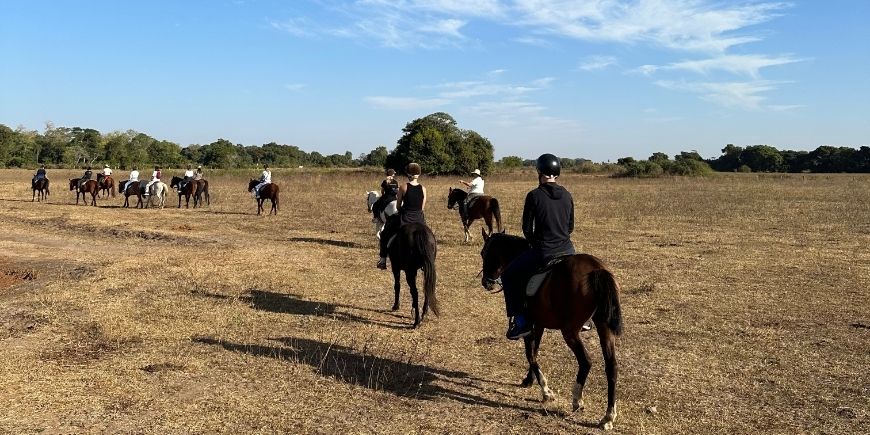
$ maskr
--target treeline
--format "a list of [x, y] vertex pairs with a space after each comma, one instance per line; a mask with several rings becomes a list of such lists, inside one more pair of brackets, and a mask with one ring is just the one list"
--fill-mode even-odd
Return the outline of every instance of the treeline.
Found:
[[295, 146], [272, 142], [258, 146], [235, 144], [223, 138], [205, 145], [195, 144], [183, 147], [173, 142], [154, 138], [146, 134], [130, 130], [103, 134], [94, 129], [75, 127], [56, 127], [49, 123], [43, 133], [20, 128], [14, 130], [0, 123], [0, 167], [33, 167], [41, 163], [54, 167], [77, 167], [107, 164], [115, 168], [128, 169], [134, 165], [142, 167], [157, 165], [168, 167], [179, 167], [186, 164], [198, 164], [211, 168], [243, 168], [266, 164], [275, 167], [391, 167], [400, 172], [411, 160], [420, 163], [426, 174], [467, 173], [478, 168], [487, 174], [493, 163], [493, 148], [490, 142], [472, 130], [460, 130], [450, 115], [439, 112], [409, 122], [404, 129], [395, 149], [390, 153], [385, 146], [378, 146], [370, 152], [354, 157], [350, 151], [341, 154], [323, 155], [317, 151], [307, 152]]
[[[727, 172], [788, 172], [799, 173], [803, 172], [826, 173], [870, 173], [870, 146], [861, 146], [860, 148], [821, 146], [812, 151], [779, 150], [769, 145], [757, 145], [742, 147], [729, 144], [722, 149], [722, 155], [715, 158], [705, 159], [695, 151], [681, 152], [672, 159], [667, 154], [659, 152], [654, 153], [645, 160], [637, 160], [631, 156], [618, 159], [616, 163], [598, 163], [582, 158], [561, 158], [563, 169], [570, 172], [585, 173], [601, 173], [615, 176], [638, 177], [653, 177], [665, 175], [706, 175], [714, 171]], [[535, 166], [535, 160], [525, 159], [515, 156], [506, 156], [496, 163], [498, 169], [508, 169]]]

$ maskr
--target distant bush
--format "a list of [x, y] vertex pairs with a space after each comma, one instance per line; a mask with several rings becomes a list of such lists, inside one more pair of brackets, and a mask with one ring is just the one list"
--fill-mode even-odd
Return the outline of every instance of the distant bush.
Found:
[[706, 162], [690, 158], [681, 158], [675, 161], [659, 159], [655, 162], [647, 160], [635, 161], [629, 161], [620, 165], [621, 169], [612, 176], [621, 177], [633, 177], [646, 178], [659, 177], [665, 175], [694, 176], [702, 176], [712, 174], [713, 170]]
[[753, 171], [752, 170], [749, 166], [744, 164], [745, 165], [741, 165], [737, 170], [737, 172], [745, 173], [749, 173]]

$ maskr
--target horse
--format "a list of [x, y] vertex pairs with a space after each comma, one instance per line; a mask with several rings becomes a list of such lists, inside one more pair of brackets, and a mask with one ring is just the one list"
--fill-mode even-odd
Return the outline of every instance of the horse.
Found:
[[[436, 268], [435, 263], [437, 251], [437, 246], [435, 237], [431, 230], [424, 224], [410, 223], [400, 227], [390, 245], [388, 252], [394, 279], [395, 300], [392, 308], [393, 312], [399, 309], [400, 289], [400, 274], [403, 270], [410, 289], [414, 314], [414, 322], [413, 327], [417, 328], [427, 313], [430, 307], [435, 315], [439, 315], [438, 305], [435, 292], [436, 276]], [[424, 299], [422, 317], [418, 305], [418, 290], [416, 284], [416, 276], [419, 269], [423, 269], [424, 279]]]
[[[148, 208], [151, 206], [155, 206], [154, 202], [157, 201], [156, 207], [162, 209], [165, 205], [167, 188], [166, 184], [159, 180], [152, 183], [150, 187], [147, 187], [147, 183], [140, 183], [140, 192], [149, 198], [144, 202], [144, 208]], [[147, 196], [145, 191], [146, 187], [148, 189]]]
[[188, 180], [182, 189], [181, 185], [184, 181], [183, 177], [173, 176], [171, 180], [170, 187], [176, 189], [178, 194], [178, 208], [181, 208], [181, 199], [183, 195], [186, 200], [185, 207], [189, 209], [189, 203], [192, 195], [194, 198], [194, 209], [199, 205], [199, 196], [196, 194], [200, 187], [199, 183], [193, 180]]
[[87, 205], [85, 193], [90, 193], [92, 197], [91, 205], [96, 207], [96, 198], [99, 192], [98, 183], [94, 180], [88, 180], [79, 187], [80, 178], [69, 179], [70, 185], [70, 191], [76, 190], [76, 206], [79, 202], [79, 196], [81, 196], [84, 205]]
[[140, 181], [131, 181], [127, 180], [125, 185], [124, 181], [118, 181], [118, 191], [124, 195], [125, 199], [123, 207], [129, 208], [129, 196], [134, 195], [137, 197], [136, 209], [143, 205], [142, 198], [142, 193], [140, 190]]
[[39, 202], [46, 200], [48, 195], [50, 194], [49, 185], [49, 180], [46, 178], [41, 178], [32, 182], [32, 192], [33, 190], [32, 202], [35, 200]]
[[[529, 365], [527, 375], [520, 385], [527, 388], [536, 379], [542, 391], [544, 402], [554, 399], [554, 395], [547, 385], [547, 381], [536, 359], [544, 329], [560, 329], [564, 340], [578, 361], [579, 369], [573, 389], [572, 406], [573, 412], [583, 408], [583, 388], [591, 366], [588, 354], [579, 335], [582, 327], [591, 318], [597, 330], [604, 359], [608, 386], [608, 400], [606, 413], [599, 424], [606, 430], [612, 429], [616, 414], [615, 408], [617, 372], [616, 337], [622, 333], [622, 322], [619, 298], [619, 286], [613, 275], [598, 258], [587, 254], [575, 254], [554, 265], [542, 282], [536, 294], [527, 300], [529, 319], [534, 322], [533, 332], [525, 338], [525, 352]], [[483, 262], [481, 285], [491, 293], [505, 267], [522, 252], [530, 247], [529, 243], [523, 238], [502, 233], [488, 235], [481, 229], [485, 241], [481, 254]]]
[[[467, 216], [462, 220], [465, 236], [465, 242], [469, 242], [472, 238], [469, 229], [473, 221], [478, 219], [483, 218], [488, 230], [489, 235], [493, 235], [493, 219], [495, 220], [497, 231], [502, 231], [502, 227], [499, 202], [496, 198], [486, 195], [482, 195], [477, 197], [471, 207], [467, 208]], [[451, 187], [448, 194], [448, 209], [453, 209], [466, 200], [468, 194], [465, 190]]]
[[97, 181], [99, 188], [101, 197], [104, 192], [107, 198], [110, 193], [111, 197], [115, 197], [114, 181], [112, 177], [107, 175], [99, 174], [97, 176]]
[[[270, 200], [272, 205], [271, 206], [270, 214], [275, 214], [277, 215], [279, 199], [279, 189], [278, 185], [274, 183], [266, 184], [260, 189], [259, 198], [256, 199], [257, 203], [257, 215], [260, 215], [263, 210], [264, 212], [263, 204], [266, 199]], [[251, 179], [249, 183], [248, 190], [250, 193], [261, 181], [255, 179]]]
[[207, 180], [204, 179], [194, 180], [193, 182], [197, 184], [197, 188], [195, 194], [195, 203], [202, 207], [203, 199], [203, 194], [206, 205], [210, 205], [210, 197], [208, 187], [209, 185]]
[[[393, 200], [381, 211], [377, 217], [373, 217], [372, 220], [376, 236], [379, 240], [382, 231], [386, 222], [387, 217], [395, 215], [398, 211], [397, 206], [397, 202]], [[370, 191], [366, 193], [367, 201], [367, 208], [369, 213], [372, 213], [374, 204], [381, 196], [375, 191]]]

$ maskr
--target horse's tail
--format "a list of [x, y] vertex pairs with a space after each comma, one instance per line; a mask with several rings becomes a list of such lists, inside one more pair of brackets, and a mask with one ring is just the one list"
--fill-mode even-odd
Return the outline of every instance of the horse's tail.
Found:
[[592, 271], [588, 275], [588, 282], [596, 299], [596, 308], [593, 318], [594, 320], [604, 322], [611, 330], [617, 336], [621, 334], [623, 329], [620, 303], [619, 298], [619, 287], [614, 277], [611, 272], [605, 269], [600, 269]]
[[491, 198], [490, 205], [493, 216], [496, 221], [497, 227], [497, 232], [502, 232], [503, 228], [502, 227], [502, 222], [501, 218], [499, 202], [496, 198]]
[[424, 287], [425, 297], [430, 307], [435, 315], [439, 315], [439, 310], [435, 292], [436, 278], [436, 268], [435, 263], [437, 248], [435, 243], [434, 236], [428, 228], [422, 227], [426, 230], [419, 230], [414, 233], [415, 248], [417, 252], [423, 259]]

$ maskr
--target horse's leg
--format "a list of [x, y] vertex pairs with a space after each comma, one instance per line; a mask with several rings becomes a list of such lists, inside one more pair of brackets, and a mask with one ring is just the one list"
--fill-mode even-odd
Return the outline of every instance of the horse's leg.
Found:
[[483, 212], [483, 217], [484, 221], [490, 235], [494, 234], [493, 233], [493, 225], [492, 227], [493, 219], [491, 213]]
[[418, 290], [416, 285], [416, 281], [417, 269], [405, 270], [406, 280], [409, 286], [412, 300], [412, 309], [414, 312], [414, 328], [418, 327], [421, 321], [420, 312], [418, 302]]
[[391, 265], [394, 278], [394, 304], [392, 307], [392, 311], [395, 311], [399, 309], [400, 293], [400, 276], [401, 270], [397, 262], [392, 261], [393, 259], [391, 258]]
[[536, 380], [541, 389], [543, 402], [548, 402], [554, 400], [555, 396], [551, 389], [549, 388], [547, 379], [543, 373], [537, 360], [538, 351], [543, 336], [544, 328], [536, 325], [533, 331], [530, 335], [531, 338], [526, 348], [526, 355], [530, 365], [530, 371], [533, 373]]
[[181, 202], [182, 194], [179, 193], [178, 198], [178, 204], [177, 208], [180, 208], [181, 206]]
[[579, 336], [579, 329], [571, 328], [573, 329], [563, 329], [562, 334], [566, 343], [575, 355], [579, 367], [575, 385], [572, 390], [572, 411], [576, 411], [583, 408], [583, 391], [586, 380], [591, 367], [589, 356]]
[[618, 372], [615, 342], [615, 336], [605, 321], [597, 320], [594, 322], [598, 333], [601, 347], [605, 363], [605, 371], [607, 376], [608, 388], [608, 403], [605, 415], [600, 424], [604, 430], [611, 430], [617, 415], [615, 404], [616, 397], [617, 372]]

